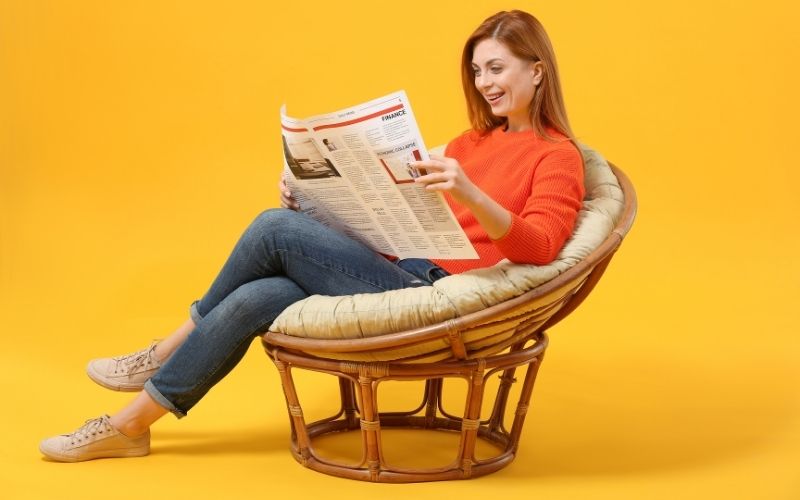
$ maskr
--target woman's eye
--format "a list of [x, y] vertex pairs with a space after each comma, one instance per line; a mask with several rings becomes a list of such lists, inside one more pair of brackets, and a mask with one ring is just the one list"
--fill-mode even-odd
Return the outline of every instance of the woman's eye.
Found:
[[476, 68], [473, 68], [473, 73], [475, 77], [479, 76], [480, 74], [480, 70]]
[[492, 73], [497, 74], [501, 72], [503, 68], [501, 67], [494, 67], [490, 68], [490, 70]]

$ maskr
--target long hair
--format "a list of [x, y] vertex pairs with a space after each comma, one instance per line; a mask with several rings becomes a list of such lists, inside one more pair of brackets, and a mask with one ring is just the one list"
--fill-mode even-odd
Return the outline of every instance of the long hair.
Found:
[[484, 39], [493, 39], [503, 44], [517, 57], [524, 60], [543, 63], [543, 77], [536, 90], [530, 106], [530, 116], [533, 128], [537, 135], [547, 138], [546, 128], [550, 127], [572, 139], [574, 138], [566, 113], [555, 56], [550, 40], [540, 22], [530, 14], [516, 9], [509, 12], [503, 11], [488, 18], [474, 31], [465, 44], [462, 56], [462, 84], [466, 99], [469, 118], [473, 129], [482, 135], [505, 123], [507, 119], [492, 115], [491, 107], [476, 87], [472, 63], [475, 46]]

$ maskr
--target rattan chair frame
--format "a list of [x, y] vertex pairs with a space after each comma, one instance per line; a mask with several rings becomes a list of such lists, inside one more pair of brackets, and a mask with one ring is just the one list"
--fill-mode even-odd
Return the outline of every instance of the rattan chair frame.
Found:
[[[291, 424], [291, 451], [296, 460], [314, 470], [335, 476], [375, 482], [413, 482], [471, 478], [494, 472], [509, 464], [515, 457], [537, 374], [548, 344], [546, 331], [574, 311], [595, 287], [633, 223], [637, 206], [635, 191], [628, 177], [616, 165], [610, 165], [624, 194], [624, 208], [620, 220], [605, 241], [584, 259], [554, 279], [518, 297], [474, 313], [423, 328], [362, 339], [334, 340], [309, 339], [268, 332], [261, 338], [266, 351], [278, 369], [283, 387]], [[426, 468], [399, 467], [388, 463], [382, 451], [381, 428], [444, 430], [461, 433], [454, 461], [444, 467]], [[338, 377], [341, 406], [335, 415], [310, 423], [305, 421], [292, 372], [295, 368], [325, 373]], [[445, 339], [449, 347], [448, 359], [436, 362], [417, 362], [414, 356], [391, 362], [344, 361], [325, 358], [325, 353], [371, 353], [424, 343], [434, 339]], [[359, 463], [345, 463], [321, 457], [314, 449], [313, 438], [332, 433], [361, 430], [363, 456]], [[380, 383], [390, 381], [425, 381], [420, 405], [405, 411], [379, 412], [377, 395]], [[508, 322], [514, 323], [513, 336], [476, 351], [468, 352], [463, 337], [471, 329], [498, 319]], [[442, 403], [443, 380], [450, 378], [467, 380], [468, 388], [463, 415], [454, 415], [444, 410]], [[510, 429], [505, 428], [504, 422], [516, 371], [521, 366], [526, 370]], [[480, 416], [488, 378], [496, 374], [500, 377], [491, 412], [485, 420]], [[478, 438], [498, 448], [498, 455], [487, 459], [476, 458], [475, 451]], [[550, 300], [542, 305], [542, 297]]]

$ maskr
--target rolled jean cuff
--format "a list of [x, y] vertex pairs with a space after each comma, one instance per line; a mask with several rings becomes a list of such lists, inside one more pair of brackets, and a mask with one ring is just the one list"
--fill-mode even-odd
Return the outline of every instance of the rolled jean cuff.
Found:
[[447, 271], [428, 259], [412, 258], [397, 260], [396, 265], [405, 271], [419, 278], [425, 282], [424, 284], [430, 285], [441, 278], [451, 275]]
[[154, 385], [151, 380], [147, 380], [144, 385], [144, 389], [156, 403], [175, 415], [179, 419], [185, 417], [186, 413], [180, 410], [165, 397], [161, 393]]
[[203, 319], [198, 310], [198, 306], [199, 300], [196, 300], [191, 304], [190, 309], [190, 317], [196, 326]]

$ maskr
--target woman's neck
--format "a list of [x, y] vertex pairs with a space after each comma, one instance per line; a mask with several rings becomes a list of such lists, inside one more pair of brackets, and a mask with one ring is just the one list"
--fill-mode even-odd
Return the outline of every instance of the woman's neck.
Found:
[[531, 121], [529, 119], [525, 120], [512, 120], [506, 119], [506, 122], [503, 128], [503, 132], [521, 132], [533, 130], [533, 126]]

